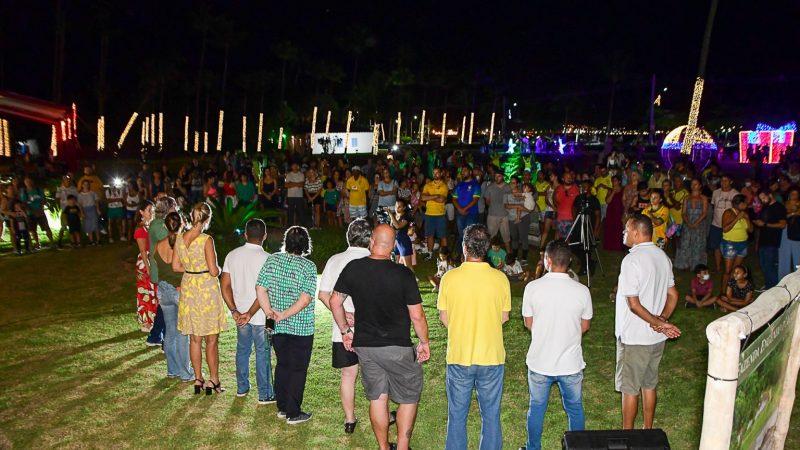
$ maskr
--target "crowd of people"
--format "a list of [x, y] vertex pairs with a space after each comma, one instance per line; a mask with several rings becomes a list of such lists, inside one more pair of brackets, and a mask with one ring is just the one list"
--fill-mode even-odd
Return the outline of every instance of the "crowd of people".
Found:
[[[313, 418], [302, 404], [315, 333], [315, 299], [319, 299], [333, 314], [331, 365], [341, 372], [340, 392], [345, 434], [356, 430], [355, 385], [359, 370], [370, 407], [369, 418], [380, 449], [409, 447], [423, 384], [421, 364], [430, 357], [429, 336], [416, 273], [417, 256], [436, 260], [436, 273], [427, 278], [438, 295], [439, 318], [447, 330], [448, 448], [467, 448], [465, 426], [473, 389], [477, 389], [482, 421], [481, 448], [501, 448], [499, 412], [504, 370], [503, 324], [510, 319], [510, 283], [524, 283], [522, 318], [532, 337], [527, 359], [530, 400], [527, 449], [538, 448], [551, 385], [558, 383], [571, 430], [583, 429], [581, 336], [591, 327], [592, 298], [578, 277], [594, 271], [593, 249], [577, 245], [576, 220], [583, 221], [602, 250], [621, 252], [630, 248], [621, 265], [618, 284], [610, 296], [616, 303], [617, 370], [616, 387], [622, 394], [623, 427], [632, 428], [641, 396], [645, 427], [653, 426], [658, 368], [666, 340], [681, 334], [669, 320], [679, 301], [672, 268], [695, 273], [690, 290], [683, 298], [685, 306], [734, 311], [752, 302], [757, 289], [745, 261], [749, 250], [757, 250], [766, 290], [800, 264], [800, 162], [777, 167], [767, 178], [751, 175], [738, 182], [713, 163], [700, 172], [684, 160], [670, 168], [629, 161], [616, 150], [587, 171], [558, 160], [544, 161], [534, 170], [515, 169], [460, 152], [368, 158], [363, 166], [339, 157], [285, 159], [269, 163], [226, 153], [221, 161], [208, 163], [196, 158], [180, 167], [174, 178], [166, 164], [154, 171], [144, 162], [139, 171], [102, 181], [91, 164], [84, 167], [81, 179], [66, 173], [53, 195], [60, 209], [61, 230], [56, 238], [46, 219], [46, 194], [35, 174], [14, 177], [5, 189], [0, 207], [16, 253], [41, 248], [37, 228], [45, 231], [52, 247], [60, 247], [66, 231], [73, 247], [128, 241], [137, 246], [136, 275], [137, 316], [148, 345], [162, 347], [167, 357], [167, 375], [193, 384], [195, 394], [221, 393], [218, 340], [232, 315], [237, 331], [236, 370], [237, 396], [248, 396], [250, 359], [254, 350], [259, 404], [277, 403], [278, 416], [295, 425]], [[285, 231], [280, 252], [265, 252], [266, 223], [255, 218], [244, 225], [245, 245], [227, 254], [220, 269], [213, 237], [204, 233], [213, 218], [210, 202], [251, 205], [280, 212]], [[309, 231], [323, 227], [340, 229], [346, 233], [348, 248], [328, 259], [318, 284]], [[396, 422], [398, 443], [389, 445], [389, 425]], [[529, 263], [532, 242], [540, 251], [535, 265]], [[271, 348], [276, 356], [273, 383]], [[711, 266], [720, 278], [716, 289]], [[390, 413], [389, 400], [400, 406]]]

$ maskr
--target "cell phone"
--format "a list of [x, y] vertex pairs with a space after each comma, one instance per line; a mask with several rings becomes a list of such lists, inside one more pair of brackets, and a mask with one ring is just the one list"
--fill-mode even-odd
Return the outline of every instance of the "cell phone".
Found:
[[266, 319], [265, 328], [266, 328], [268, 332], [273, 332], [275, 329], [275, 320], [270, 318], [268, 318]]

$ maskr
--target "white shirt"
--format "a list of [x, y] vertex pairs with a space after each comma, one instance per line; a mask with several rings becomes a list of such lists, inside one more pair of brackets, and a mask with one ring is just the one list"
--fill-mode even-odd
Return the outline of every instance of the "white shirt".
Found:
[[653, 330], [648, 323], [632, 312], [628, 306], [627, 297], [638, 296], [641, 305], [653, 315], [660, 315], [667, 302], [667, 289], [674, 286], [674, 278], [672, 270], [672, 263], [665, 253], [651, 242], [645, 242], [634, 246], [625, 257], [621, 264], [616, 301], [615, 335], [625, 345], [652, 345], [667, 340], [666, 336]]
[[735, 189], [731, 189], [725, 193], [721, 188], [715, 190], [712, 194], [711, 204], [713, 205], [713, 210], [712, 225], [720, 228], [722, 227], [721, 222], [724, 212], [732, 207], [732, 198], [740, 193]]
[[[269, 255], [260, 245], [245, 243], [244, 245], [233, 250], [226, 256], [222, 271], [230, 275], [235, 307], [241, 314], [248, 311], [256, 299], [256, 283], [260, 272]], [[265, 325], [266, 317], [263, 310], [259, 309], [248, 323], [252, 325]]]
[[[322, 273], [319, 284], [319, 291], [322, 292], [332, 293], [339, 276], [347, 264], [356, 259], [361, 259], [370, 255], [369, 249], [358, 247], [349, 247], [344, 252], [331, 256], [328, 260]], [[342, 342], [342, 336], [338, 326], [334, 320], [332, 326], [332, 342]], [[354, 306], [351, 298], [348, 296], [344, 302], [344, 310], [351, 313], [355, 312]]]
[[593, 312], [590, 290], [584, 285], [575, 281], [566, 273], [547, 273], [543, 277], [528, 284], [523, 293], [522, 316], [533, 317], [533, 325], [531, 331], [531, 342], [526, 360], [528, 369], [541, 375], [552, 376], [572, 375], [584, 369], [585, 363], [582, 353], [581, 338], [582, 340], [581, 320], [591, 320]]
[[[300, 171], [296, 172], [291, 172], [291, 171], [286, 174], [286, 179], [285, 179], [287, 183], [304, 183], [305, 179], [305, 175]], [[293, 187], [287, 188], [287, 197], [297, 198], [298, 197], [303, 197], [303, 186], [299, 187]]]

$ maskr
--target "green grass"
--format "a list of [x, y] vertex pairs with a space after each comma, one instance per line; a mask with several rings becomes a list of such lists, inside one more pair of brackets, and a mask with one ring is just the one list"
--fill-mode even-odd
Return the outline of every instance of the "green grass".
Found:
[[[275, 417], [275, 406], [257, 406], [254, 394], [243, 399], [235, 398], [235, 333], [229, 330], [220, 336], [221, 379], [228, 392], [210, 397], [192, 395], [191, 386], [167, 379], [163, 353], [145, 346], [135, 318], [133, 246], [117, 244], [98, 248], [41, 252], [31, 256], [0, 255], [0, 272], [3, 276], [0, 340], [5, 343], [0, 368], [0, 448], [261, 448], [304, 449], [377, 448], [366, 415], [368, 406], [359, 382], [356, 408], [361, 421], [354, 435], [344, 435], [338, 397], [338, 372], [330, 367], [330, 315], [322, 304], [317, 304], [317, 332], [303, 407], [315, 415], [306, 425], [289, 426]], [[698, 311], [679, 309], [673, 320], [684, 330], [681, 339], [669, 343], [662, 364], [656, 425], [666, 430], [674, 449], [695, 449], [699, 442], [707, 359], [706, 324], [722, 314], [711, 310]], [[607, 296], [615, 283], [622, 254], [601, 254], [607, 275], [595, 277], [592, 290], [595, 314], [591, 329], [584, 338], [585, 371], [584, 400], [588, 429], [611, 429], [620, 427], [619, 396], [614, 390], [614, 305]], [[412, 446], [424, 449], [443, 448], [446, 427], [447, 406], [444, 386], [446, 334], [437, 317], [435, 297], [426, 282], [420, 286], [430, 327], [432, 359], [425, 365], [425, 386]], [[528, 403], [525, 358], [530, 338], [519, 317], [522, 285], [514, 283], [512, 319], [505, 327], [507, 358], [502, 415], [505, 448], [516, 448], [526, 441], [525, 419]], [[555, 387], [545, 422], [544, 449], [560, 448], [560, 438], [567, 424]], [[313, 258], [321, 272], [326, 257], [345, 248], [341, 231], [312, 232], [315, 242]], [[477, 447], [480, 425], [477, 404], [473, 402], [468, 428], [471, 449]], [[679, 290], [685, 293], [691, 275], [677, 272]], [[800, 433], [793, 431], [785, 448], [800, 448]], [[276, 251], [281, 236], [276, 231], [269, 239], [269, 251]], [[421, 279], [434, 268], [429, 263], [419, 269]]]

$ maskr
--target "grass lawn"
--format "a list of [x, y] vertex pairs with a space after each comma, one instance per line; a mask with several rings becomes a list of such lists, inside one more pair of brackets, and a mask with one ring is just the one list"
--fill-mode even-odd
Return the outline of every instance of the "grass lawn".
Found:
[[[330, 315], [321, 303], [317, 303], [317, 331], [303, 408], [315, 414], [311, 422], [291, 427], [275, 417], [275, 406], [257, 406], [255, 395], [236, 399], [234, 362], [236, 335], [231, 329], [220, 337], [221, 379], [228, 392], [211, 397], [194, 396], [190, 385], [167, 379], [164, 357], [159, 350], [146, 347], [135, 316], [133, 247], [121, 244], [79, 250], [47, 251], [24, 257], [11, 256], [6, 243], [0, 262], [3, 283], [0, 340], [6, 343], [0, 363], [0, 448], [269, 448], [292, 449], [317, 448], [376, 448], [368, 421], [367, 404], [359, 382], [357, 396], [357, 412], [361, 420], [354, 435], [344, 435], [338, 396], [338, 372], [330, 367]], [[680, 308], [673, 319], [684, 331], [681, 339], [669, 343], [661, 367], [657, 426], [665, 429], [674, 449], [697, 449], [700, 433], [707, 358], [706, 324], [722, 314], [712, 310], [694, 311]], [[601, 258], [607, 274], [593, 279], [594, 318], [591, 329], [584, 337], [585, 372], [584, 401], [588, 429], [611, 429], [620, 427], [620, 396], [614, 390], [614, 304], [609, 301], [609, 292], [615, 284], [622, 254], [602, 253]], [[443, 448], [446, 428], [445, 364], [446, 334], [438, 319], [435, 296], [427, 283], [420, 284], [430, 328], [432, 358], [425, 366], [425, 386], [412, 446], [424, 449]], [[520, 317], [522, 285], [514, 283], [512, 319], [504, 328], [507, 357], [502, 416], [505, 448], [516, 448], [527, 440], [525, 426], [528, 399], [525, 360], [529, 339]], [[560, 438], [568, 423], [554, 388], [542, 442], [545, 449], [560, 448]], [[316, 244], [313, 258], [321, 271], [326, 257], [345, 248], [342, 231], [311, 232]], [[471, 449], [477, 447], [480, 425], [477, 406], [474, 402], [468, 428]], [[800, 434], [795, 426], [785, 448], [800, 448]], [[679, 291], [686, 293], [691, 274], [677, 273]], [[418, 269], [422, 280], [434, 269], [428, 262]], [[269, 241], [270, 252], [278, 249], [277, 233]]]

